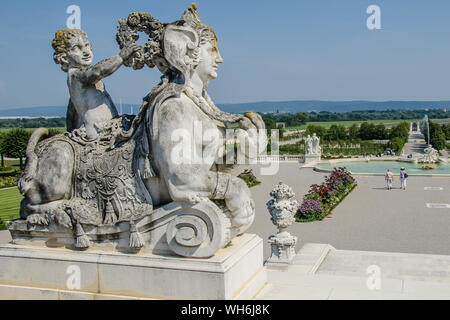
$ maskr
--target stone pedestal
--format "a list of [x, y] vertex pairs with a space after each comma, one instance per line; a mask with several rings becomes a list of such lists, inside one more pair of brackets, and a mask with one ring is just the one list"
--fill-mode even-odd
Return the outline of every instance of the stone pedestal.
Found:
[[293, 236], [287, 232], [282, 232], [269, 238], [269, 242], [271, 245], [271, 255], [265, 264], [270, 268], [287, 268], [289, 264], [291, 264], [293, 260], [296, 255], [295, 248], [297, 241], [297, 237]]
[[0, 299], [155, 299], [251, 299], [264, 287], [267, 281], [266, 269], [263, 265], [263, 243], [261, 238], [252, 234], [245, 234], [233, 239], [230, 245], [218, 251], [213, 257], [206, 259], [182, 258], [177, 256], [144, 254], [135, 254], [89, 250], [85, 251], [75, 251], [62, 248], [31, 247], [8, 245], [0, 247]]
[[290, 264], [295, 256], [295, 245], [297, 242], [297, 237], [291, 235], [286, 229], [295, 221], [295, 215], [299, 207], [299, 203], [295, 198], [295, 194], [291, 187], [281, 182], [276, 186], [274, 187], [270, 194], [273, 199], [267, 202], [267, 207], [271, 216], [271, 220], [278, 229], [278, 233], [269, 237], [269, 243], [271, 246], [271, 255], [266, 264], [267, 267], [286, 268]]
[[321, 159], [321, 155], [314, 155], [308, 154], [310, 155], [305, 155], [305, 162], [303, 163], [308, 164], [315, 163], [320, 161]]

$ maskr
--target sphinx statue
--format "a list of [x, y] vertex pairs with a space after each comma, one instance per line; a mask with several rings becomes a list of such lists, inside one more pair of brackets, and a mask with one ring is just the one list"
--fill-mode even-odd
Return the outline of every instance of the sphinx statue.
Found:
[[[221, 171], [220, 161], [225, 155], [224, 145], [227, 138], [227, 130], [233, 129], [236, 135], [245, 138], [241, 151], [250, 158], [247, 146], [254, 146], [259, 153], [264, 152], [267, 144], [265, 124], [257, 113], [232, 114], [221, 111], [207, 93], [208, 83], [217, 77], [218, 65], [223, 62], [218, 47], [218, 38], [213, 29], [203, 24], [198, 15], [196, 5], [191, 4], [178, 21], [171, 23], [162, 23], [148, 13], [136, 12], [119, 21], [116, 39], [120, 47], [120, 54], [101, 64], [94, 72], [106, 67], [104, 75], [109, 75], [122, 64], [136, 70], [144, 67], [157, 68], [162, 74], [161, 81], [143, 100], [139, 115], [118, 116], [114, 111], [97, 121], [83, 121], [83, 115], [71, 114], [68, 132], [42, 140], [46, 133], [46, 129], [39, 129], [34, 132], [28, 144], [26, 169], [19, 183], [19, 189], [25, 197], [21, 205], [21, 219], [6, 223], [14, 242], [19, 244], [42, 243], [77, 249], [93, 247], [132, 251], [136, 250], [171, 253], [187, 257], [210, 257], [249, 228], [255, 218], [255, 205], [248, 187], [243, 180]], [[143, 47], [136, 44], [141, 32], [148, 35], [148, 41]], [[102, 77], [93, 72], [97, 77], [91, 76], [89, 85], [98, 89], [97, 83]], [[73, 72], [80, 74], [92, 72], [85, 67]], [[71, 101], [84, 101], [85, 96], [71, 97]], [[72, 104], [68, 110], [78, 110]], [[106, 106], [111, 110], [112, 102]]]

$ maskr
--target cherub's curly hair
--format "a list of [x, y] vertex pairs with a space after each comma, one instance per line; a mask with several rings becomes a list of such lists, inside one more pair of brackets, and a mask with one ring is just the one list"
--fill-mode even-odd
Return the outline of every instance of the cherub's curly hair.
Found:
[[56, 64], [61, 64], [61, 68], [64, 72], [68, 72], [68, 65], [64, 61], [66, 57], [67, 43], [71, 38], [79, 36], [83, 36], [87, 38], [87, 34], [83, 30], [77, 29], [63, 29], [65, 30], [60, 30], [55, 33], [55, 37], [52, 41], [52, 46], [55, 51], [53, 57]]

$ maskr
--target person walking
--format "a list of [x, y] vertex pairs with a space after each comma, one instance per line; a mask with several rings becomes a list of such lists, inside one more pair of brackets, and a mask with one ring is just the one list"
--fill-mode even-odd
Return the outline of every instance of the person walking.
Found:
[[400, 170], [400, 175], [401, 189], [406, 190], [406, 181], [408, 177], [408, 174], [406, 172], [404, 167], [403, 166]]
[[388, 169], [386, 175], [385, 174], [385, 178], [387, 185], [387, 189], [390, 190], [392, 189], [393, 177], [393, 173], [389, 170], [391, 169]]

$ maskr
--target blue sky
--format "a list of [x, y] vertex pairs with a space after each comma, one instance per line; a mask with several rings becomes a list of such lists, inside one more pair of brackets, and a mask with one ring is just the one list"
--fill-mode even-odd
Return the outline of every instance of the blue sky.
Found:
[[[210, 84], [209, 92], [217, 104], [257, 101], [304, 100], [450, 100], [450, 1], [446, 0], [338, 0], [282, 0], [276, 1], [256, 0], [196, 0], [200, 16], [204, 22], [215, 29], [219, 37], [219, 48], [225, 61], [219, 68], [219, 78]], [[87, 32], [94, 48], [95, 62], [117, 54], [119, 49], [115, 39], [117, 20], [134, 11], [147, 11], [164, 22], [171, 22], [178, 19], [191, 1], [178, 0], [76, 1], [17, 1], [1, 0], [0, 8], [0, 109], [21, 107], [66, 105], [69, 97], [66, 82], [66, 76], [53, 61], [51, 43], [56, 30], [65, 28], [67, 17], [66, 8], [73, 4], [81, 7], [82, 28]], [[138, 71], [123, 67], [113, 75], [104, 80], [106, 87], [116, 102], [140, 104], [141, 100], [158, 81], [160, 75], [157, 69], [146, 68]], [[373, 3], [381, 7], [381, 30], [367, 30], [367, 7]]]

